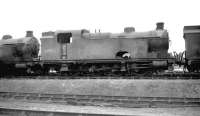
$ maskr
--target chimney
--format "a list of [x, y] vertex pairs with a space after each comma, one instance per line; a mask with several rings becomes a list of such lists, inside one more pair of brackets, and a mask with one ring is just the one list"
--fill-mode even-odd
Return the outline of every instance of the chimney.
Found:
[[133, 27], [125, 27], [124, 30], [125, 33], [128, 33], [135, 32], [135, 28]]
[[26, 31], [26, 37], [33, 37], [33, 31]]
[[164, 23], [163, 22], [159, 22], [155, 24], [157, 25], [156, 30], [163, 30], [164, 28]]

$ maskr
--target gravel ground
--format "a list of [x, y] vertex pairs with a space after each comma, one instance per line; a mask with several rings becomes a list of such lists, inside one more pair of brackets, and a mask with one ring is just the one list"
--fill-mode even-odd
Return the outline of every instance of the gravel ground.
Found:
[[193, 98], [200, 98], [200, 80], [160, 80], [162, 79], [156, 80], [147, 80], [149, 79], [144, 80], [140, 79], [141, 80], [125, 79], [92, 79], [88, 79], [66, 80], [61, 80], [51, 79], [53, 80], [46, 79], [48, 80], [42, 79], [43, 80], [35, 79], [29, 79], [13, 80], [1, 79], [0, 82], [0, 92], [12, 92], [41, 93], [64, 94], [87, 95], [93, 95], [116, 96], [128, 96], [139, 97], [137, 96], [144, 97], [170, 97]]

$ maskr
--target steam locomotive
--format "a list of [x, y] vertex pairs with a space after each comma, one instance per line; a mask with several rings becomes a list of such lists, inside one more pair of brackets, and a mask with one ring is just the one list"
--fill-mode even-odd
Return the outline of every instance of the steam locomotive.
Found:
[[[168, 31], [164, 29], [164, 23], [158, 22], [155, 30], [144, 32], [135, 32], [135, 27], [125, 27], [123, 33], [91, 33], [87, 30], [84, 29], [80, 30], [55, 31], [43, 32], [41, 39], [41, 47], [38, 41], [33, 35], [33, 31], [27, 31], [26, 37], [18, 39], [12, 39], [11, 36], [5, 35], [0, 42], [0, 74], [14, 74], [18, 73], [25, 74], [44, 74], [55, 73], [71, 75], [117, 75], [121, 74], [125, 75], [146, 74], [150, 74], [167, 70], [174, 64], [174, 58], [171, 57], [168, 52], [169, 46], [169, 40]], [[200, 55], [200, 50], [199, 48], [200, 40], [197, 40], [200, 36], [199, 26], [186, 26], [184, 29], [184, 36], [186, 43], [186, 60], [188, 70], [193, 71], [200, 67], [199, 57]], [[40, 46], [41, 55], [38, 55]]]

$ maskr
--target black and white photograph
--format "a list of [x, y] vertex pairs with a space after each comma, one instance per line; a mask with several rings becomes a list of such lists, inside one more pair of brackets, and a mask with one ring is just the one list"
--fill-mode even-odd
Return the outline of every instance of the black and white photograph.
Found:
[[0, 116], [200, 116], [200, 17], [199, 13], [200, 9], [200, 0], [0, 0]]

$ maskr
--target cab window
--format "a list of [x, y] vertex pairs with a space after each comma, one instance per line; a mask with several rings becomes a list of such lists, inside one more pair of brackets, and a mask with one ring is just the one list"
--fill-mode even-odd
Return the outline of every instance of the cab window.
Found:
[[58, 33], [57, 36], [57, 42], [60, 43], [70, 43], [72, 38], [72, 33]]

